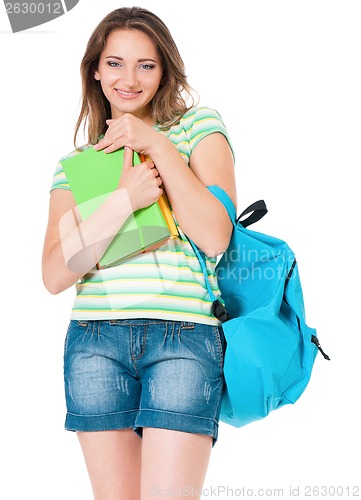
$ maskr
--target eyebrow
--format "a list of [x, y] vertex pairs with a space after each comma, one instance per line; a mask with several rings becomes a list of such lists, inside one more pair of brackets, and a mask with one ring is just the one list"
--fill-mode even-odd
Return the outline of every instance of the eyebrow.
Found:
[[[155, 63], [157, 63], [159, 62], [151, 58], [141, 58], [136, 61], [138, 62], [142, 62], [151, 61]], [[112, 58], [120, 61], [124, 61], [124, 58], [117, 56], [109, 55], [111, 56], [106, 56], [106, 59]]]

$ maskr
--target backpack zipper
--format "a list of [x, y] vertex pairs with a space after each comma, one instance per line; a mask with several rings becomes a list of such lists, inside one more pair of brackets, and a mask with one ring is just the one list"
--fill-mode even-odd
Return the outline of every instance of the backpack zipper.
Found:
[[311, 342], [315, 344], [316, 345], [318, 349], [326, 360], [330, 360], [330, 358], [323, 350], [320, 344], [318, 339], [315, 335], [311, 335]]

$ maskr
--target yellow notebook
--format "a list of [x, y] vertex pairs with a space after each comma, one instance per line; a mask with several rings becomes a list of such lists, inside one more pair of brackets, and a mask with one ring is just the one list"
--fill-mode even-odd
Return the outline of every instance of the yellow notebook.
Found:
[[[171, 208], [169, 202], [168, 198], [164, 189], [163, 187], [164, 192], [159, 199], [158, 202], [168, 226], [171, 233], [171, 237], [178, 237], [179, 233], [175, 224]], [[141, 154], [139, 154], [141, 162], [145, 162], [147, 158], [150, 159], [150, 157], [146, 157], [145, 155]]]

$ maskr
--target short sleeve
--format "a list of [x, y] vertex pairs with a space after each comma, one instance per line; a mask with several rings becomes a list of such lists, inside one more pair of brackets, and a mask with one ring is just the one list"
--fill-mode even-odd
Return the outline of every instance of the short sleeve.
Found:
[[55, 170], [51, 186], [50, 192], [55, 189], [61, 189], [70, 190], [70, 187], [64, 171], [61, 162], [59, 162]]
[[199, 107], [194, 114], [191, 125], [186, 132], [188, 137], [192, 152], [197, 144], [205, 137], [215, 132], [219, 132], [224, 135], [231, 149], [233, 156], [234, 156], [233, 148], [225, 125], [220, 114], [214, 109], [207, 107]]

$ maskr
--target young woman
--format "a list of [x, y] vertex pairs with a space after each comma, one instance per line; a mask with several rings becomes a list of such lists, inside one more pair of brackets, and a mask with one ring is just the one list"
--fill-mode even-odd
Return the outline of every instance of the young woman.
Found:
[[[60, 161], [56, 169], [50, 196], [49, 218], [43, 253], [43, 280], [47, 289], [55, 295], [75, 284], [77, 293], [65, 341], [64, 374], [67, 409], [65, 428], [77, 433], [85, 458], [95, 498], [103, 500], [153, 498], [160, 495], [181, 498], [188, 495], [199, 496], [206, 474], [211, 450], [217, 440], [221, 396], [224, 383], [223, 364], [226, 344], [220, 321], [213, 316], [201, 269], [187, 236], [205, 253], [209, 277], [215, 296], [220, 294], [215, 273], [216, 257], [227, 248], [233, 227], [222, 204], [205, 187], [216, 184], [225, 189], [236, 206], [236, 193], [233, 156], [225, 126], [216, 110], [187, 104], [190, 93], [181, 57], [167, 28], [157, 16], [142, 8], [121, 8], [112, 12], [101, 21], [90, 38], [81, 65], [83, 100], [74, 138], [75, 150], [64, 159], [93, 146], [108, 153], [125, 147], [125, 162], [118, 187], [89, 219], [82, 222]], [[96, 264], [115, 235], [133, 212], [157, 201], [165, 189], [167, 194], [180, 236], [170, 240], [157, 250], [146, 252], [107, 269], [97, 269]], [[82, 121], [88, 123], [88, 144], [77, 148], [76, 139]], [[147, 161], [132, 167], [133, 151], [146, 155]]]

